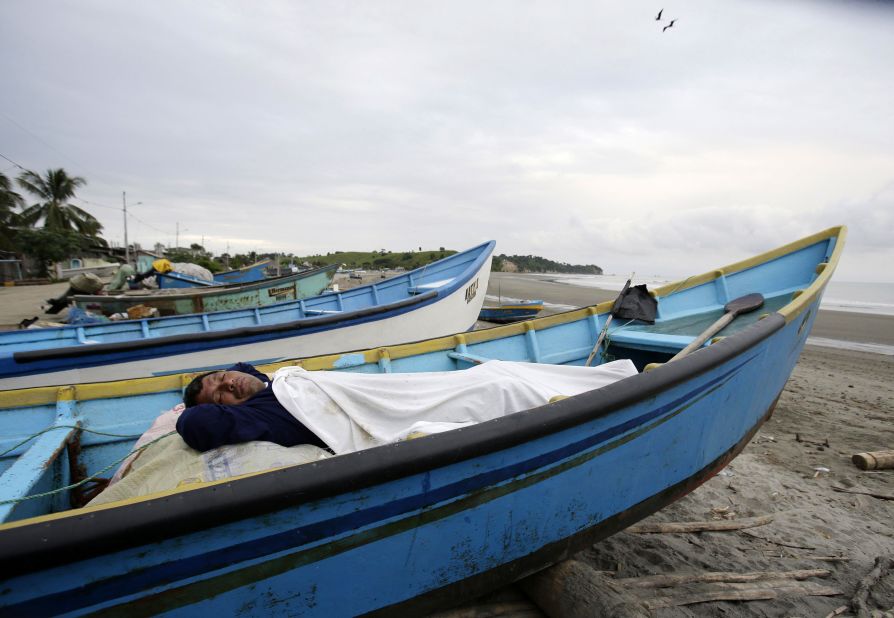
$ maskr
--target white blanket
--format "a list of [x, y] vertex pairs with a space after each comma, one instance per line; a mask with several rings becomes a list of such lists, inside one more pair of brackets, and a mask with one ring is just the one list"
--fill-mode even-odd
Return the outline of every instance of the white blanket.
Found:
[[595, 367], [550, 365], [492, 360], [463, 371], [380, 374], [317, 371], [309, 372], [299, 367], [282, 368], [274, 374], [273, 389], [278, 400], [292, 415], [316, 434], [338, 455], [400, 440], [416, 434], [428, 434], [458, 428], [546, 404], [555, 396], [571, 396], [601, 387], [637, 373], [635, 366], [628, 360], [620, 360]]

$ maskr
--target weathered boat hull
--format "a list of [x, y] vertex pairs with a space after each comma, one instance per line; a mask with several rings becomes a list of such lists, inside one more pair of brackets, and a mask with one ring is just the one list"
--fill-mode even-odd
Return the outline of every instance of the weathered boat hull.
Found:
[[536, 316], [543, 308], [543, 300], [528, 300], [514, 303], [508, 303], [502, 304], [496, 307], [483, 307], [479, 315], [479, 319], [490, 322], [503, 324], [515, 322], [532, 318]]
[[120, 322], [89, 326], [0, 333], [0, 388], [17, 388], [121, 379], [203, 370], [232, 364], [236, 360], [262, 364], [300, 355], [314, 355], [423, 339], [469, 329], [475, 324], [490, 274], [492, 241], [394, 278], [344, 291], [253, 309]]
[[[747, 262], [660, 289], [658, 329], [615, 330], [609, 353], [635, 359], [636, 364], [667, 360], [709, 322], [729, 299], [755, 290], [768, 297], [767, 314], [735, 322], [723, 339], [678, 361], [665, 364], [600, 389], [470, 427], [297, 466], [71, 513], [63, 513], [0, 525], [0, 555], [6, 591], [0, 604], [9, 615], [106, 612], [152, 614], [192, 612], [340, 616], [374, 612], [403, 615], [474, 595], [533, 572], [619, 530], [687, 493], [719, 470], [740, 451], [770, 413], [806, 341], [824, 289], [842, 249], [843, 229], [835, 229]], [[607, 304], [497, 328], [378, 350], [301, 361], [307, 369], [371, 371], [442, 370], [466, 366], [484, 357], [581, 365], [611, 306]], [[159, 409], [177, 400], [179, 379], [159, 378], [148, 382], [77, 386], [79, 410], [87, 415], [112, 401], [113, 391], [127, 393], [144, 408]], [[49, 390], [0, 395], [0, 409], [15, 410], [18, 417], [56, 408]]]
[[124, 312], [130, 307], [144, 305], [157, 308], [162, 316], [204, 313], [265, 306], [286, 301], [312, 297], [321, 293], [330, 285], [336, 269], [336, 264], [281, 278], [234, 286], [215, 286], [200, 288], [184, 288], [182, 292], [161, 293], [148, 291], [131, 292], [112, 296], [88, 295], [75, 295], [73, 299], [79, 308], [108, 315]]

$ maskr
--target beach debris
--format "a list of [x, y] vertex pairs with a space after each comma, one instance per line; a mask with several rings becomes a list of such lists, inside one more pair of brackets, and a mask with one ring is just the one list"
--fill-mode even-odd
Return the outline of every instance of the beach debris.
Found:
[[783, 571], [758, 571], [741, 573], [731, 572], [705, 572], [690, 574], [677, 574], [671, 575], [665, 574], [615, 579], [617, 583], [626, 586], [641, 588], [660, 588], [692, 583], [744, 583], [765, 580], [788, 579], [803, 580], [812, 577], [827, 577], [831, 575], [831, 571], [827, 569], [807, 569], [805, 570]]
[[842, 487], [836, 486], [832, 486], [833, 491], [852, 494], [864, 495], [883, 500], [894, 500], [894, 495], [887, 494], [883, 494], [867, 491], [850, 489]]
[[636, 524], [625, 529], [629, 533], [640, 534], [663, 533], [691, 533], [707, 531], [733, 531], [761, 526], [771, 523], [775, 515], [764, 515], [764, 516], [744, 518], [736, 520], [721, 520], [686, 522], [642, 523]]
[[813, 476], [815, 478], [819, 477], [822, 473], [830, 473], [831, 471], [829, 468], [821, 466], [817, 467], [812, 468], [815, 472]]
[[157, 317], [159, 314], [157, 307], [151, 307], [141, 304], [128, 307], [126, 311], [128, 315], [129, 319], [139, 319], [151, 317]]
[[715, 507], [711, 509], [711, 515], [714, 520], [730, 520], [735, 519], [736, 513], [728, 506], [723, 506], [721, 507]]
[[856, 466], [862, 470], [877, 470], [894, 468], [894, 450], [883, 450], [879, 451], [858, 453], [852, 456], [852, 461]]
[[849, 605], [844, 605], [837, 608], [825, 616], [824, 618], [833, 618], [845, 612], [849, 609]]
[[880, 580], [887, 575], [894, 565], [894, 561], [890, 557], [880, 556], [875, 559], [873, 569], [858, 583], [855, 594], [851, 600], [850, 607], [856, 614], [858, 618], [867, 618], [872, 615], [872, 610], [868, 606], [868, 598], [872, 588]]
[[742, 530], [742, 533], [753, 538], [760, 540], [782, 547], [807, 550], [816, 550], [816, 548], [811, 546], [802, 546], [775, 540], [770, 538], [764, 537], [747, 530]]

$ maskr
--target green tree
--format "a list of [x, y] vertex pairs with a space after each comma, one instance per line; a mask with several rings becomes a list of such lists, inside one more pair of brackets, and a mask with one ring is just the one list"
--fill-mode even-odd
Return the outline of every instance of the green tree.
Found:
[[27, 247], [27, 253], [37, 259], [40, 265], [39, 276], [44, 277], [49, 274], [48, 267], [50, 263], [60, 261], [87, 248], [90, 242], [84, 235], [71, 230], [22, 228], [17, 232], [22, 247]]
[[15, 250], [16, 246], [12, 238], [13, 228], [20, 224], [20, 214], [16, 212], [18, 208], [24, 207], [24, 201], [20, 195], [14, 191], [10, 179], [0, 171], [0, 249], [10, 251]]
[[18, 182], [21, 187], [38, 198], [40, 201], [26, 208], [22, 214], [22, 220], [27, 225], [36, 227], [39, 222], [43, 221], [43, 228], [51, 230], [76, 231], [81, 234], [97, 239], [103, 226], [91, 214], [67, 201], [75, 197], [76, 188], [86, 184], [86, 180], [80, 177], [70, 177], [62, 168], [53, 170], [48, 170], [43, 177], [33, 171], [27, 171], [18, 176]]

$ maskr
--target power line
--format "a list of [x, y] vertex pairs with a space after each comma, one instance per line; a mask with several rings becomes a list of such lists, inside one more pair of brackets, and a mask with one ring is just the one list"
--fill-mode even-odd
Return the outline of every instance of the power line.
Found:
[[40, 137], [12, 118], [0, 109], [0, 114], [10, 122], [15, 125], [27, 134], [60, 156], [66, 159], [72, 163], [81, 167], [80, 164], [70, 157], [57, 149]]
[[8, 161], [20, 169], [24, 171], [30, 171], [15, 161], [6, 156], [1, 153], [0, 152], [0, 157]]

